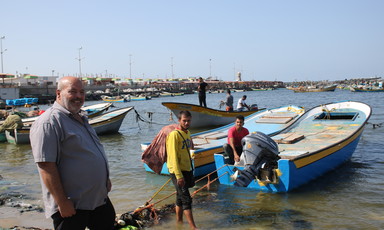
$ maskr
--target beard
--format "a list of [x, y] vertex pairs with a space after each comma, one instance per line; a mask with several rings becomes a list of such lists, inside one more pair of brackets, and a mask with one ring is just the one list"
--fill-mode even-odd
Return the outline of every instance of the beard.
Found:
[[74, 114], [79, 112], [84, 103], [84, 100], [80, 98], [75, 98], [77, 99], [69, 100], [62, 100], [63, 106], [65, 108], [69, 111]]

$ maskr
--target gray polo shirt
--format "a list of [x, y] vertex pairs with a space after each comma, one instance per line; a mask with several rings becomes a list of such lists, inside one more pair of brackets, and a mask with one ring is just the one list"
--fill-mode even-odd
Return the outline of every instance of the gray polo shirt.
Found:
[[[56, 102], [53, 106], [40, 116], [33, 124], [30, 133], [31, 146], [35, 162], [56, 162], [61, 179], [63, 187], [67, 196], [73, 201], [76, 209], [89, 210], [93, 210], [97, 207], [104, 204], [107, 197], [107, 181], [109, 176], [109, 172], [107, 160], [103, 147], [95, 131], [89, 124], [87, 118], [83, 117], [84, 125], [74, 119], [70, 112]], [[58, 211], [57, 205], [43, 182], [42, 183], [43, 196], [45, 207], [45, 213], [47, 218]]]

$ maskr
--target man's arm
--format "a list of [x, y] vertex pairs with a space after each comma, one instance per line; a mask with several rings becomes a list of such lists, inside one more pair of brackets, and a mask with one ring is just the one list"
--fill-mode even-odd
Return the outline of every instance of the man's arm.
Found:
[[236, 150], [234, 143], [234, 138], [230, 137], [232, 138], [229, 138], [229, 143], [232, 149], [234, 154], [234, 158], [235, 162], [241, 161], [240, 160], [240, 158]]
[[62, 185], [60, 176], [55, 162], [39, 162], [37, 163], [42, 179], [43, 183], [44, 183], [53, 197], [58, 206], [60, 214], [63, 218], [73, 216], [76, 212], [73, 203], [70, 199], [65, 193]]

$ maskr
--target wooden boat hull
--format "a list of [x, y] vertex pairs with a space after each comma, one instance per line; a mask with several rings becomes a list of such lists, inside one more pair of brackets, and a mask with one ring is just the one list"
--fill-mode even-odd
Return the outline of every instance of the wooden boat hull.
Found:
[[384, 92], [384, 89], [383, 88], [379, 89], [366, 89], [354, 87], [350, 89], [352, 90], [350, 91], [355, 92]]
[[113, 103], [108, 102], [106, 103], [101, 103], [93, 105], [87, 106], [82, 107], [82, 110], [87, 112], [87, 116], [88, 118], [92, 118], [100, 115], [104, 112], [108, 110], [113, 104]]
[[114, 99], [102, 98], [103, 101], [107, 102], [116, 103], [114, 102], [118, 103], [129, 102], [129, 100], [123, 98], [121, 99]]
[[[307, 129], [310, 132], [304, 133], [304, 138], [295, 143], [285, 144], [279, 143], [279, 149], [281, 158], [278, 162], [278, 168], [274, 170], [278, 180], [272, 183], [255, 179], [246, 187], [268, 192], [288, 192], [301, 186], [317, 178], [341, 165], [341, 164], [350, 159], [357, 146], [366, 122], [369, 118], [371, 113], [370, 107], [362, 103], [350, 102], [343, 102], [325, 105], [333, 113], [341, 112], [345, 111], [354, 112], [358, 114], [355, 120], [338, 121], [329, 119], [321, 120], [316, 119], [316, 114], [322, 114], [321, 106], [313, 109], [305, 114], [293, 125], [288, 130], [277, 135], [271, 138], [276, 140], [285, 135], [290, 135]], [[215, 154], [215, 164], [218, 169], [219, 180], [221, 184], [234, 185], [235, 181], [231, 177], [234, 173], [234, 167], [243, 171], [244, 167], [231, 165], [226, 164], [226, 160], [222, 154]], [[352, 109], [357, 105], [364, 109]], [[310, 133], [315, 130], [318, 133]]]
[[19, 129], [15, 129], [11, 131], [7, 130], [5, 132], [6, 138], [8, 143], [15, 144], [29, 144], [30, 142], [29, 135], [30, 131], [29, 127], [27, 128]]
[[295, 92], [331, 92], [335, 91], [335, 90], [337, 86], [338, 85], [333, 85], [333, 86], [321, 88], [299, 88], [301, 87], [297, 88], [288, 88], [294, 91]]
[[0, 143], [5, 142], [7, 142], [7, 140], [5, 132], [6, 131], [0, 133]]
[[255, 113], [261, 110], [244, 111], [240, 112], [234, 111], [230, 112], [219, 110], [213, 109], [191, 104], [183, 103], [163, 102], [162, 105], [166, 107], [172, 111], [177, 117], [180, 111], [185, 110], [190, 111], [192, 115], [193, 121], [190, 127], [192, 129], [214, 126], [220, 126], [225, 125], [231, 123], [235, 121], [235, 117], [239, 115], [243, 115], [245, 117]]
[[[233, 127], [233, 120], [232, 123], [222, 127], [199, 133], [191, 135], [195, 146], [195, 150], [191, 150], [191, 154], [193, 159], [193, 163], [195, 168], [194, 174], [196, 177], [203, 176], [215, 170], [214, 154], [223, 151], [222, 145], [227, 142], [227, 136], [228, 130]], [[304, 109], [297, 106], [285, 106], [274, 109], [260, 111], [250, 116], [246, 117], [244, 126], [251, 132], [260, 131], [270, 135], [274, 135], [284, 130], [294, 123], [300, 116], [304, 114]], [[169, 174], [167, 167], [165, 162], [162, 169], [162, 174]], [[147, 172], [153, 172], [145, 163], [144, 166]], [[144, 151], [145, 146], [150, 144], [146, 142], [142, 148]], [[277, 117], [272, 118], [272, 114]], [[264, 119], [271, 119], [269, 121]]]
[[128, 107], [126, 108], [118, 109], [104, 114], [102, 115], [89, 120], [90, 125], [93, 127], [98, 135], [109, 134], [118, 132], [125, 117], [127, 113], [133, 109], [133, 107]]
[[[125, 117], [127, 113], [133, 109], [133, 107], [126, 107], [109, 112], [93, 118], [89, 119], [89, 123], [95, 130], [98, 135], [110, 134], [118, 132]], [[30, 127], [21, 129], [16, 129], [13, 131], [6, 131], [5, 133], [8, 143], [17, 144], [26, 144], [30, 143], [29, 135], [30, 131]]]

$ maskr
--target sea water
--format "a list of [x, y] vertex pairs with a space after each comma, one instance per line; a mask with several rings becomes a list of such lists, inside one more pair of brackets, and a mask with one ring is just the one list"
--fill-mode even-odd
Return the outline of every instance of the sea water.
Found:
[[[261, 108], [273, 108], [288, 105], [297, 105], [309, 109], [318, 105], [339, 101], [352, 100], [367, 103], [372, 107], [373, 112], [355, 152], [350, 160], [335, 170], [289, 193], [276, 194], [259, 192], [251, 189], [239, 188], [213, 183], [208, 190], [197, 193], [194, 198], [193, 211], [197, 226], [202, 229], [384, 229], [384, 165], [383, 154], [384, 126], [373, 128], [373, 124], [382, 124], [384, 120], [384, 93], [357, 93], [338, 89], [334, 92], [298, 93], [285, 89], [270, 91], [257, 91], [233, 93], [235, 104], [242, 95], [247, 95], [247, 104], [256, 104]], [[115, 107], [133, 106], [142, 119], [149, 122], [141, 122], [134, 111], [129, 112], [122, 124], [119, 133], [100, 137], [108, 156], [113, 187], [110, 196], [118, 214], [131, 211], [142, 205], [167, 181], [167, 177], [148, 173], [144, 170], [141, 155], [140, 143], [150, 142], [163, 126], [175, 122], [177, 118], [160, 102], [177, 102], [198, 104], [198, 95], [191, 95], [153, 98], [152, 100], [115, 103]], [[30, 201], [42, 206], [39, 176], [33, 160], [30, 146], [0, 143], [0, 174], [3, 178], [0, 182], [0, 193], [15, 192], [28, 195]], [[215, 94], [207, 94], [207, 105], [211, 108], [219, 109], [220, 101], [225, 99], [226, 93]], [[175, 229], [175, 216], [171, 215], [161, 220], [160, 224], [150, 229]], [[154, 198], [155, 202], [173, 192], [174, 188], [170, 183]], [[174, 196], [156, 205], [158, 208], [165, 204], [174, 203]], [[199, 182], [196, 188], [203, 186], [205, 182]], [[4, 214], [0, 213], [0, 228], [2, 219]], [[189, 229], [186, 223], [182, 229]], [[94, 101], [85, 104], [98, 103]], [[41, 220], [45, 219], [42, 213]]]

